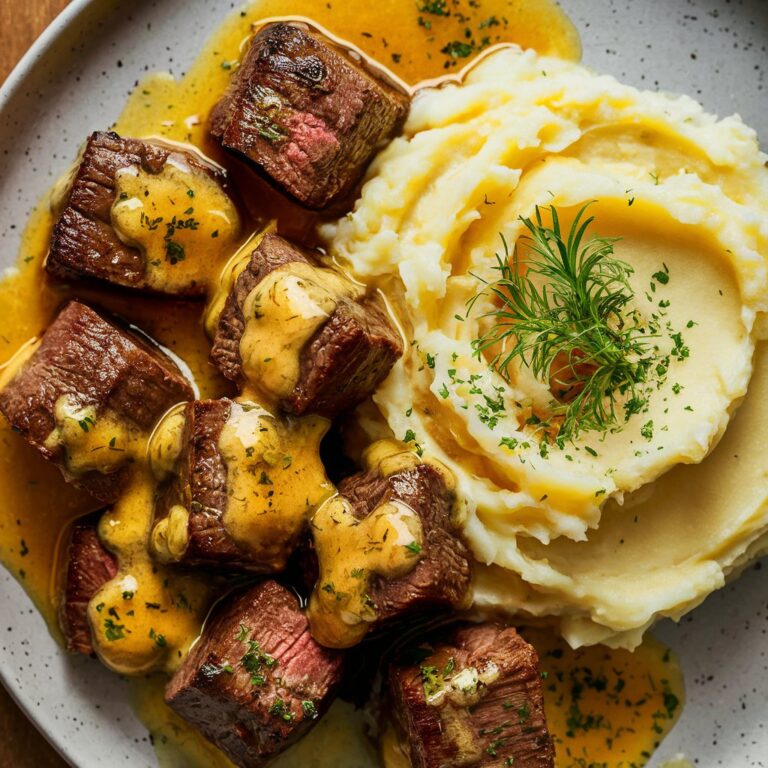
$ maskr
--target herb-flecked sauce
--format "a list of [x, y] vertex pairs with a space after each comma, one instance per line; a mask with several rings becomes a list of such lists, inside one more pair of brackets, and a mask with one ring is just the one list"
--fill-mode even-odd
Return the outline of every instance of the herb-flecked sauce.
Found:
[[[577, 60], [581, 49], [575, 28], [552, 0], [387, 0], [376, 3], [305, 0], [258, 0], [224, 20], [183, 79], [177, 81], [167, 74], [151, 75], [139, 84], [113, 128], [123, 136], [154, 137], [193, 144], [219, 163], [231, 166], [206, 136], [206, 117], [225, 89], [255, 23], [287, 13], [309, 19], [382, 64], [409, 85], [457, 75], [472, 59], [495, 45], [511, 42], [542, 53]], [[541, 654], [548, 719], [558, 750], [557, 765], [626, 768], [642, 765], [675, 720], [683, 697], [680, 673], [670, 653], [650, 640], [633, 654], [596, 647], [573, 652], [549, 630], [531, 629], [526, 633]], [[8, 362], [19, 349], [44, 331], [60, 305], [73, 295], [85, 299], [136, 324], [185, 361], [195, 379], [202, 399], [234, 394], [208, 363], [209, 345], [202, 328], [202, 305], [48, 282], [42, 269], [53, 224], [50, 192], [32, 213], [22, 239], [17, 265], [0, 284], [0, 366]], [[60, 543], [73, 519], [98, 509], [97, 503], [62, 480], [57, 469], [46, 462], [2, 421], [0, 425], [0, 489], [5, 503], [0, 507], [0, 559], [27, 591], [57, 637], [56, 612]], [[150, 730], [162, 765], [220, 768], [231, 764], [162, 704], [163, 676], [135, 680], [134, 699], [138, 714]], [[338, 703], [312, 734], [274, 763], [277, 768], [294, 765], [341, 768], [379, 763], [376, 751], [363, 735], [363, 718], [346, 703]], [[316, 218], [287, 203], [264, 197], [264, 185], [240, 166], [231, 171], [252, 227], [275, 216], [282, 233], [307, 237], [316, 224]]]

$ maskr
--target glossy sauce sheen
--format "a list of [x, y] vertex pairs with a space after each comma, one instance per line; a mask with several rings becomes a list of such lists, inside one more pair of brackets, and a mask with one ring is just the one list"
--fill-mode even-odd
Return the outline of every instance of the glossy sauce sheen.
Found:
[[[408, 0], [373, 3], [262, 0], [226, 19], [181, 82], [163, 74], [151, 76], [139, 85], [114, 128], [122, 135], [189, 142], [222, 165], [226, 161], [206, 137], [206, 117], [226, 87], [254, 22], [287, 12], [310, 18], [378, 61], [409, 84], [455, 74], [476, 55], [498, 43], [513, 42], [540, 52], [578, 60], [580, 50], [577, 32], [551, 0], [468, 0], [418, 3]], [[41, 273], [53, 223], [51, 191], [32, 213], [22, 241], [17, 267], [0, 285], [0, 366], [45, 329], [59, 306], [75, 294], [133, 322], [185, 362], [202, 398], [232, 396], [233, 390], [207, 363], [210, 346], [202, 327], [203, 305], [51, 283]], [[212, 596], [197, 586], [190, 601], [182, 577], [168, 576], [162, 568], [155, 572], [142, 547], [149, 534], [146, 507], [153, 479], [141, 468], [134, 479], [131, 493], [102, 520], [101, 531], [107, 544], [121, 555], [121, 574], [92, 605], [92, 620], [98, 634], [127, 623], [125, 617], [132, 610], [134, 629], [124, 647], [140, 638], [147, 667], [171, 668], [195, 635]], [[5, 503], [0, 508], [0, 557], [29, 593], [55, 633], [58, 543], [72, 520], [99, 507], [96, 502], [62, 481], [58, 470], [45, 462], [3, 423], [0, 427], [0, 489]], [[163, 763], [224, 767], [230, 764], [162, 705], [163, 678], [137, 682], [137, 710], [156, 738]], [[308, 738], [275, 763], [288, 766], [294, 757], [309, 768], [334, 764], [338, 768], [374, 764], [373, 754], [343, 703]], [[265, 185], [243, 166], [234, 166], [230, 175], [242, 198], [243, 238], [276, 217], [281, 233], [311, 237], [317, 218], [274, 196], [264, 196]], [[625, 660], [636, 680], [663, 689], [661, 674], [679, 692], [675, 671], [653, 661], [653, 647]], [[599, 740], [579, 733], [568, 742], [566, 701], [549, 695], [550, 722], [558, 742], [583, 750]], [[238, 223], [214, 193], [205, 210], [219, 210], [228, 221], [215, 248], [222, 265], [237, 248]], [[545, 658], [544, 669], [567, 680], [572, 670], [563, 658]], [[652, 745], [651, 719], [636, 719], [638, 748]], [[156, 597], [131, 606], [131, 578]], [[119, 670], [124, 662], [119, 653], [102, 652], [103, 660]], [[130, 199], [142, 179], [126, 179], [125, 195]], [[201, 225], [211, 242], [216, 229], [208, 215]], [[614, 710], [610, 698], [593, 702], [596, 711]], [[169, 610], [162, 620], [148, 603], [160, 604]], [[625, 766], [608, 753], [606, 766]], [[601, 649], [584, 653], [601, 653], [613, 661], [614, 653]], [[166, 178], [160, 182], [178, 186], [180, 178]], [[135, 227], [123, 223], [129, 241]], [[558, 766], [575, 764], [564, 760], [562, 746]], [[99, 648], [112, 648], [114, 643], [104, 639]], [[643, 762], [639, 750], [632, 759]], [[173, 215], [165, 210], [155, 216]]]
[[146, 255], [148, 285], [157, 290], [178, 292], [191, 285], [210, 285], [218, 275], [218, 266], [230, 253], [240, 234], [240, 217], [233, 203], [215, 180], [202, 171], [193, 169], [181, 154], [171, 154], [160, 172], [154, 174], [133, 166], [119, 170], [116, 177], [116, 198], [111, 210], [112, 225], [123, 242], [141, 249]]
[[342, 496], [336, 496], [321, 507], [312, 519], [313, 536], [320, 568], [320, 579], [310, 601], [308, 615], [313, 636], [323, 644], [342, 648], [354, 646], [363, 639], [371, 622], [377, 618], [376, 605], [367, 594], [371, 577], [379, 576], [389, 580], [404, 577], [419, 561], [423, 537], [420, 519], [413, 509], [397, 501], [381, 504], [362, 520], [357, 519], [348, 501]]
[[[269, 401], [286, 398], [291, 394], [299, 382], [300, 375], [301, 351], [317, 331], [331, 316], [342, 298], [357, 298], [363, 293], [360, 288], [336, 271], [316, 268], [309, 264], [292, 262], [271, 272], [248, 294], [243, 306], [245, 328], [240, 343], [240, 353], [245, 377], [251, 382], [258, 382], [260, 388]], [[276, 365], [278, 358], [282, 364]]]
[[276, 571], [282, 570], [291, 553], [285, 547], [285, 542], [294, 542], [314, 509], [333, 493], [333, 486], [327, 479], [319, 454], [320, 441], [330, 423], [322, 417], [308, 416], [298, 419], [279, 420], [258, 405], [242, 400], [232, 405], [232, 411], [220, 434], [218, 446], [227, 467], [228, 504], [223, 520], [225, 530], [239, 546]]

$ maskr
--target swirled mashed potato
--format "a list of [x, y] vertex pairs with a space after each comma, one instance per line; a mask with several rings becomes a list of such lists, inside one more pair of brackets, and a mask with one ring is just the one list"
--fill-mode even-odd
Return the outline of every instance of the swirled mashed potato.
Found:
[[[762, 446], [768, 425], [768, 354], [759, 340], [768, 303], [766, 260], [768, 253], [768, 174], [753, 131], [735, 117], [719, 121], [690, 99], [640, 91], [571, 63], [506, 48], [486, 58], [459, 83], [420, 92], [405, 131], [377, 160], [354, 212], [324, 230], [331, 252], [362, 279], [380, 285], [398, 311], [412, 347], [374, 399], [382, 417], [394, 435], [436, 456], [455, 471], [467, 513], [465, 532], [482, 567], [475, 588], [476, 605], [560, 617], [563, 631], [573, 645], [597, 642], [633, 646], [658, 616], [678, 616], [723, 584], [726, 574], [768, 546], [768, 463]], [[527, 233], [520, 217], [533, 217], [537, 206], [555, 206], [567, 231], [577, 211], [591, 200], [592, 234], [617, 238], [614, 255], [632, 266], [633, 309], [654, 332], [658, 365], [636, 414], [631, 407], [608, 432], [584, 432], [558, 448], [540, 426], [554, 407], [550, 389], [518, 363], [504, 379], [471, 345], [488, 326], [482, 315], [494, 307], [486, 295], [468, 312], [468, 303], [486, 281], [496, 280], [496, 257]], [[382, 431], [376, 419], [369, 420], [369, 432]]]

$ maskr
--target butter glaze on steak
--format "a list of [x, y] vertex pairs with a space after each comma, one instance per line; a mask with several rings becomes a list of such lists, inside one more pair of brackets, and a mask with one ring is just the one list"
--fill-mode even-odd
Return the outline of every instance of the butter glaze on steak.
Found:
[[[147, 264], [145, 255], [138, 249], [125, 244], [112, 226], [111, 210], [116, 197], [116, 177], [119, 170], [135, 166], [153, 174], [160, 174], [171, 154], [181, 155], [191, 168], [201, 171], [225, 186], [224, 174], [193, 155], [178, 148], [131, 138], [122, 138], [114, 132], [95, 132], [88, 139], [64, 204], [54, 229], [50, 248], [45, 265], [48, 273], [65, 280], [89, 278], [103, 281], [118, 286], [141, 290], [151, 290], [146, 279]], [[205, 295], [206, 286], [186, 285], [178, 294], [192, 297]]]
[[421, 459], [405, 445], [396, 441], [381, 441], [369, 447], [363, 455], [365, 471], [341, 481], [338, 494], [317, 511], [311, 525], [315, 558], [308, 559], [307, 566], [317, 563], [318, 577], [309, 602], [308, 614], [313, 635], [322, 644], [336, 648], [349, 648], [361, 642], [369, 632], [395, 631], [415, 618], [422, 620], [466, 606], [472, 575], [469, 551], [460, 538], [456, 516], [456, 498], [449, 470], [436, 462]]
[[194, 726], [241, 768], [260, 768], [308, 732], [330, 706], [341, 678], [342, 656], [315, 643], [309, 633], [307, 621], [294, 594], [273, 581], [264, 581], [238, 597], [225, 600], [208, 623], [201, 637], [166, 688], [166, 703]]
[[420, 518], [423, 530], [422, 556], [415, 568], [404, 577], [391, 581], [377, 578], [370, 587], [370, 594], [377, 607], [378, 622], [386, 623], [398, 618], [411, 616], [415, 613], [437, 608], [458, 608], [464, 604], [471, 580], [470, 553], [458, 534], [453, 517], [455, 499], [454, 492], [447, 487], [443, 475], [427, 462], [389, 476], [383, 476], [376, 470], [358, 474], [344, 480], [339, 484], [339, 493], [349, 500], [358, 518], [368, 517], [379, 505], [395, 500], [414, 510]]
[[102, 417], [112, 418], [116, 424], [129, 425], [134, 432], [148, 435], [162, 415], [174, 405], [193, 398], [192, 388], [172, 361], [159, 350], [134, 333], [124, 330], [89, 307], [77, 301], [71, 301], [60, 313], [45, 333], [39, 346], [0, 393], [0, 409], [15, 431], [19, 433], [45, 457], [59, 467], [66, 480], [84, 489], [101, 501], [111, 504], [118, 498], [128, 479], [134, 457], [119, 444], [110, 445], [111, 437], [108, 433], [92, 457], [102, 456], [110, 461], [109, 471], [74, 472], [68, 466], [68, 447], [59, 442], [51, 442], [51, 436], [60, 425], [56, 415], [57, 403], [64, 397], [76, 408], [84, 409], [95, 415], [79, 424], [84, 436], [94, 434]]
[[512, 628], [489, 623], [477, 625], [463, 625], [443, 633], [425, 646], [428, 654], [419, 664], [395, 663], [389, 669], [389, 686], [395, 719], [402, 738], [401, 747], [414, 768], [448, 768], [463, 766], [470, 768], [554, 768], [554, 746], [547, 729], [538, 659], [535, 649]]
[[369, 162], [380, 147], [399, 132], [408, 113], [410, 96], [382, 76], [377, 76], [317, 34], [293, 25], [278, 23], [262, 29], [254, 37], [226, 95], [212, 112], [211, 133], [225, 148], [250, 161], [267, 179], [308, 208], [321, 209], [348, 195], [359, 182]]
[[282, 571], [307, 528], [309, 518], [317, 505], [334, 492], [319, 457], [319, 442], [327, 427], [327, 421], [318, 417], [296, 420], [280, 419], [253, 403], [221, 399], [189, 403], [185, 406], [181, 450], [167, 479], [160, 487], [155, 509], [151, 547], [156, 558], [163, 562], [266, 574]]
[[59, 598], [59, 622], [64, 636], [67, 649], [72, 652], [90, 655], [94, 653], [90, 627], [87, 616], [88, 604], [101, 587], [116, 576], [118, 571], [117, 559], [103, 545], [99, 539], [95, 523], [76, 523], [72, 529], [64, 553], [64, 564], [63, 583]]
[[[347, 298], [341, 299], [331, 317], [322, 324], [300, 353], [300, 373], [298, 383], [290, 396], [281, 400], [280, 405], [286, 412], [296, 415], [315, 412], [330, 418], [353, 408], [376, 390], [403, 351], [402, 339], [393, 324], [383, 300], [378, 294], [370, 294], [358, 300]], [[321, 267], [311, 253], [269, 232], [262, 239], [230, 293], [218, 321], [211, 356], [212, 361], [226, 377], [242, 386], [246, 384], [240, 345], [246, 326], [243, 308], [248, 296], [271, 272], [294, 262]]]

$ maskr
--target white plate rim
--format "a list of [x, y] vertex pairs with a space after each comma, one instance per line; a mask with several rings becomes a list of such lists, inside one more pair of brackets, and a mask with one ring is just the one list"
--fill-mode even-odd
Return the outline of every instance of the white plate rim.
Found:
[[[66, 29], [72, 26], [89, 7], [95, 4], [100, 0], [73, 0], [53, 19], [13, 68], [0, 88], [0, 113], [4, 112], [44, 54]], [[10, 676], [4, 667], [0, 664], [0, 682], [13, 700], [25, 715], [29, 721], [63, 759], [71, 765], [76, 766], [76, 756], [69, 754], [64, 742], [54, 738], [53, 733], [45, 724], [42, 717], [34, 710], [32, 699], [25, 693], [25, 689], [14, 686]]]

